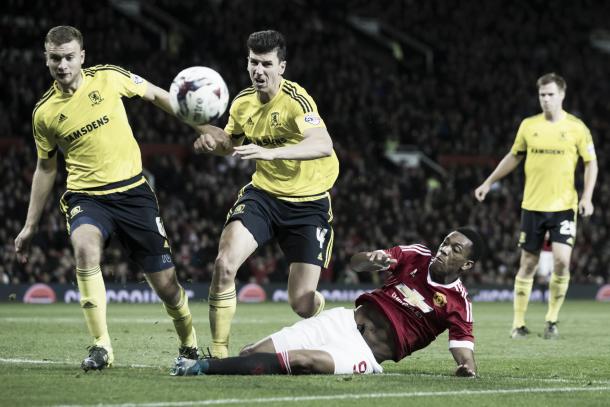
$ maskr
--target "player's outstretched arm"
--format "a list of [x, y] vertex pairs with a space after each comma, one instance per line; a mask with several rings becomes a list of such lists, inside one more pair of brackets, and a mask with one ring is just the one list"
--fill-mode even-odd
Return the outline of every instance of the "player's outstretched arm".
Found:
[[149, 82], [145, 94], [141, 97], [145, 100], [152, 103], [174, 117], [176, 117], [171, 107], [169, 97], [169, 93], [165, 90]]
[[222, 129], [218, 127], [210, 125], [203, 125], [195, 127], [195, 128], [200, 134], [194, 143], [194, 150], [197, 154], [208, 153], [223, 156], [233, 153], [235, 145], [239, 144], [243, 141], [243, 137], [237, 138], [234, 142], [229, 134], [228, 134]]
[[296, 144], [275, 148], [266, 148], [253, 144], [246, 145], [235, 147], [234, 154], [242, 159], [248, 159], [271, 160], [279, 159], [288, 160], [311, 160], [319, 158], [331, 156], [333, 151], [333, 144], [327, 129], [323, 128], [309, 128], [303, 134], [303, 140]]
[[456, 376], [465, 377], [476, 377], [476, 364], [474, 358], [474, 352], [468, 348], [460, 347], [458, 348], [450, 348], [452, 355], [458, 366], [457, 367], [455, 373]]
[[[195, 153], [211, 153], [219, 155], [227, 155], [233, 152], [233, 144], [230, 136], [221, 129], [211, 125], [201, 125], [197, 126], [191, 126], [199, 135], [194, 144]], [[170, 104], [169, 93], [165, 90], [149, 82], [146, 92], [143, 96], [143, 99], [152, 103], [174, 117], [177, 117], [173, 111]]]
[[380, 249], [375, 251], [367, 252], [361, 252], [354, 255], [350, 258], [350, 267], [357, 272], [368, 272], [384, 270], [388, 269], [392, 264], [396, 264], [397, 260], [393, 258], [388, 254]]
[[57, 171], [57, 163], [56, 154], [52, 158], [46, 159], [39, 158], [37, 162], [37, 166], [32, 179], [32, 186], [29, 205], [26, 219], [24, 227], [14, 241], [16, 254], [18, 261], [25, 263], [27, 260], [27, 255], [32, 237], [33, 237], [46, 202], [54, 184]]
[[586, 217], [592, 215], [594, 210], [594, 207], [592, 203], [592, 199], [593, 191], [595, 186], [598, 173], [598, 167], [597, 160], [592, 160], [584, 163], [584, 186], [583, 191], [578, 207], [580, 215]]
[[515, 169], [523, 159], [522, 155], [517, 156], [509, 152], [500, 162], [490, 175], [474, 192], [476, 199], [481, 202], [484, 200], [492, 185]]

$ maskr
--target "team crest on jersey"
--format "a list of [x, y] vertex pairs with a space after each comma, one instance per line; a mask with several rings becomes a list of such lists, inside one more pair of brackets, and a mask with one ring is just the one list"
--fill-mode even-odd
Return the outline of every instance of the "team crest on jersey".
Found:
[[88, 95], [90, 99], [92, 102], [92, 106], [95, 105], [99, 104], [104, 100], [99, 92], [99, 91], [96, 90], [91, 92]]
[[84, 212], [83, 211], [80, 206], [75, 206], [70, 212], [70, 217], [73, 218], [78, 214], [82, 212]]
[[433, 300], [434, 304], [438, 307], [442, 307], [446, 305], [447, 304], [447, 300], [445, 295], [441, 293], [437, 292], [435, 292], [433, 298]]
[[245, 206], [245, 204], [241, 204], [237, 206], [236, 206], [234, 210], [233, 211], [232, 215], [240, 214], [244, 212]]
[[270, 126], [273, 128], [281, 126], [280, 120], [280, 116], [279, 112], [272, 112], [270, 116]]

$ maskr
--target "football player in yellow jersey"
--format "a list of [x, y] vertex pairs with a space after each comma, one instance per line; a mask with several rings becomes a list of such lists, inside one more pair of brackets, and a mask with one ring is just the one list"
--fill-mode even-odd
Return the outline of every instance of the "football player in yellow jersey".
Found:
[[[559, 311], [564, 301], [570, 277], [569, 265], [576, 234], [576, 210], [585, 218], [593, 213], [592, 197], [598, 172], [595, 150], [590, 132], [582, 121], [563, 110], [562, 105], [565, 96], [566, 82], [562, 77], [554, 73], [548, 73], [539, 78], [537, 82], [538, 92], [542, 113], [525, 119], [521, 124], [511, 151], [504, 157], [493, 172], [475, 191], [476, 200], [483, 201], [492, 184], [513, 171], [525, 156], [525, 187], [522, 205], [521, 232], [518, 245], [522, 248], [519, 270], [514, 282], [514, 317], [511, 338], [525, 338], [530, 332], [525, 323], [525, 315], [545, 234], [549, 232], [554, 260], [554, 268], [549, 284], [548, 312], [545, 317], [544, 339], [555, 339], [559, 336], [557, 325]], [[579, 155], [584, 161], [584, 188], [579, 202], [574, 185], [574, 174]]]
[[148, 281], [163, 302], [165, 309], [172, 319], [180, 342], [179, 354], [188, 357], [197, 357], [197, 342], [186, 293], [177, 280], [169, 244], [163, 227], [155, 194], [142, 175], [141, 155], [129, 125], [121, 97], [137, 95], [171, 114], [167, 92], [117, 66], [103, 65], [81, 69], [85, 59], [82, 35], [78, 29], [68, 26], [59, 26], [51, 29], [44, 40], [46, 63], [55, 82], [35, 107], [33, 115], [33, 130], [38, 156], [37, 166], [33, 177], [30, 201], [25, 225], [15, 240], [15, 251], [22, 262], [27, 261], [27, 252], [57, 174], [57, 149], [65, 156], [68, 175], [67, 190], [61, 201], [62, 212], [66, 215], [68, 229], [75, 256], [77, 281], [81, 296], [80, 302], [93, 344], [81, 365], [84, 370], [102, 369], [113, 364], [114, 355], [106, 321], [106, 293], [100, 265], [103, 248], [112, 233], [116, 234], [129, 252], [131, 258], [142, 267]]
[[316, 290], [322, 266], [328, 266], [333, 241], [332, 214], [329, 191], [338, 176], [339, 166], [330, 136], [313, 100], [301, 86], [282, 77], [286, 67], [286, 47], [283, 34], [270, 30], [252, 33], [247, 40], [248, 51], [247, 66], [252, 85], [237, 95], [231, 105], [229, 121], [224, 130], [210, 126], [195, 142], [195, 151], [226, 155], [231, 154], [243, 160], [256, 160], [256, 169], [251, 182], [240, 191], [237, 201], [229, 212], [221, 237], [209, 295], [210, 321], [212, 336], [212, 356], [228, 357], [230, 326], [236, 308], [235, 276], [239, 267], [256, 249], [275, 237], [289, 262], [288, 291], [289, 303], [297, 314], [305, 318], [318, 314], [324, 308], [324, 297]]

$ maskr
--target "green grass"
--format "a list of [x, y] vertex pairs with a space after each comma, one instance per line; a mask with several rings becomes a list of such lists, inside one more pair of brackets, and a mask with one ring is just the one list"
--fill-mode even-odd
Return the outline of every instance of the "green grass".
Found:
[[[560, 340], [547, 342], [541, 338], [545, 305], [532, 303], [528, 312], [528, 324], [534, 335], [528, 339], [516, 341], [508, 339], [513, 310], [510, 303], [475, 303], [476, 354], [480, 379], [453, 378], [454, 363], [448, 351], [446, 333], [430, 346], [397, 364], [387, 362], [383, 365], [387, 374], [363, 376], [255, 376], [220, 376], [177, 378], [167, 375], [177, 347], [172, 325], [159, 305], [109, 304], [108, 320], [116, 357], [115, 368], [84, 374], [79, 367], [90, 341], [78, 305], [44, 305], [0, 304], [0, 406], [109, 406], [160, 407], [210, 405], [337, 406], [403, 405], [432, 406], [464, 405], [473, 406], [610, 406], [610, 304], [579, 301], [565, 303], [561, 313]], [[233, 327], [232, 353], [236, 353], [239, 348], [297, 320], [287, 304], [239, 304]], [[199, 303], [191, 305], [201, 346], [209, 342], [207, 305]]]

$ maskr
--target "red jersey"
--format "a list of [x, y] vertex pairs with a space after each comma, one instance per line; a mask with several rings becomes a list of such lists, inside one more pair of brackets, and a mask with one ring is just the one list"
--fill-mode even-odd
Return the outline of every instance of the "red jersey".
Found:
[[384, 250], [398, 262], [390, 266], [390, 274], [381, 288], [376, 289], [370, 293], [366, 293], [357, 298], [356, 306], [367, 302], [375, 304], [387, 317], [394, 329], [396, 353], [393, 360], [397, 362], [412, 353], [429, 345], [436, 337], [447, 329], [449, 330], [449, 348], [466, 347], [474, 350], [472, 307], [465, 288], [459, 279], [448, 285], [439, 284], [432, 281], [429, 274], [429, 267], [432, 257], [430, 250], [422, 245], [416, 244], [408, 246], [400, 246]]

